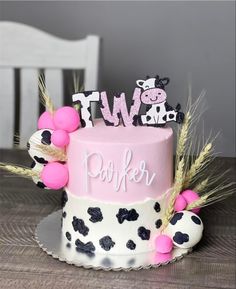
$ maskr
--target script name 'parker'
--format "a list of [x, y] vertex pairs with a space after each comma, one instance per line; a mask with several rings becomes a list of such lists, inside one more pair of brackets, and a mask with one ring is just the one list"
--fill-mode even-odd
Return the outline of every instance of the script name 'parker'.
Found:
[[116, 168], [113, 161], [108, 161], [106, 165], [104, 163], [103, 156], [99, 153], [86, 153], [84, 161], [85, 170], [86, 186], [86, 191], [90, 190], [89, 189], [89, 180], [95, 178], [99, 178], [103, 182], [113, 183], [114, 190], [118, 191], [121, 189], [126, 192], [127, 186], [127, 182], [133, 182], [138, 183], [144, 180], [145, 184], [148, 186], [150, 186], [154, 180], [156, 173], [150, 173], [146, 166], [146, 162], [142, 160], [140, 161], [139, 166], [135, 168], [130, 166], [132, 159], [132, 152], [130, 149], [126, 149], [124, 152], [120, 170]]

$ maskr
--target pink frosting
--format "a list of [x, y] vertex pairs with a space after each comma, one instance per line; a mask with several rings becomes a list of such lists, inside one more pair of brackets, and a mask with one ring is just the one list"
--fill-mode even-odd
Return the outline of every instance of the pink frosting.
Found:
[[[69, 176], [69, 181], [67, 187], [71, 194], [78, 196], [83, 196], [102, 201], [128, 203], [145, 200], [147, 198], [157, 198], [166, 192], [172, 186], [173, 152], [173, 132], [171, 128], [135, 127], [122, 127], [124, 126], [113, 127], [105, 126], [103, 120], [96, 120], [94, 128], [86, 128], [80, 129], [70, 134], [70, 142], [67, 149]], [[111, 178], [111, 171], [101, 170], [107, 168], [109, 163], [115, 172]], [[128, 164], [124, 174], [124, 163]], [[116, 175], [121, 182], [116, 182]], [[126, 154], [126, 161], [122, 160]]]

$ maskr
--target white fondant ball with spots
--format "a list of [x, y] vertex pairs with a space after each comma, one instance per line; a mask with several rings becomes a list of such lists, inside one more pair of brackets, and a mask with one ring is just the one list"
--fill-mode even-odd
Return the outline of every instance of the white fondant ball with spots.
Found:
[[203, 224], [199, 216], [190, 211], [180, 211], [175, 214], [170, 221], [164, 233], [171, 237], [175, 246], [181, 248], [191, 248], [194, 246], [201, 240], [203, 232]]
[[[32, 170], [32, 171], [36, 172], [40, 174], [44, 167], [45, 166], [41, 164], [34, 161], [33, 162], [31, 166]], [[49, 189], [43, 182], [40, 177], [34, 176], [33, 175], [32, 179], [35, 184], [39, 187], [45, 189]]]
[[40, 149], [39, 150], [38, 145], [42, 145], [49, 146], [59, 149], [53, 145], [51, 141], [51, 136], [53, 131], [49, 129], [42, 129], [37, 131], [31, 136], [27, 145], [28, 145], [28, 152], [32, 159], [37, 163], [44, 165], [48, 163], [48, 162], [57, 161], [55, 158], [45, 153]]

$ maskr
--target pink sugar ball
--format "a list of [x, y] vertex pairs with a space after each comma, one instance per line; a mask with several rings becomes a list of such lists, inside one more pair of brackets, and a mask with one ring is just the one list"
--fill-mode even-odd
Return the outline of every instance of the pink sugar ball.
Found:
[[51, 114], [49, 112], [45, 111], [46, 112], [42, 113], [38, 120], [38, 127], [39, 131], [41, 129], [50, 129], [54, 130], [55, 128], [54, 121], [53, 123], [53, 118]]
[[65, 106], [60, 108], [55, 112], [54, 117], [54, 122], [57, 129], [61, 129], [66, 131], [68, 132], [72, 132], [76, 130], [80, 125], [80, 118], [78, 112], [74, 108], [67, 106]]
[[51, 162], [53, 163], [48, 163], [43, 169], [41, 173], [41, 178], [43, 182], [48, 188], [56, 190], [62, 188], [67, 184], [69, 177], [68, 169], [62, 164], [57, 162]]
[[[200, 198], [198, 194], [195, 192], [191, 190], [186, 190], [181, 193], [181, 194], [185, 199], [188, 205], [189, 204], [190, 204], [195, 201], [199, 199]], [[198, 208], [191, 210], [193, 213], [198, 214], [200, 212], [200, 208]]]
[[178, 195], [175, 200], [174, 209], [177, 212], [181, 211], [185, 209], [187, 205], [187, 201], [185, 199], [182, 195]]
[[64, 130], [57, 130], [53, 131], [51, 138], [52, 143], [56, 146], [61, 148], [69, 144], [70, 139], [69, 136], [68, 132], [67, 132]]
[[155, 242], [155, 246], [156, 252], [161, 253], [167, 253], [171, 252], [173, 247], [173, 243], [172, 239], [168, 236], [163, 234], [164, 235], [160, 235], [156, 237]]

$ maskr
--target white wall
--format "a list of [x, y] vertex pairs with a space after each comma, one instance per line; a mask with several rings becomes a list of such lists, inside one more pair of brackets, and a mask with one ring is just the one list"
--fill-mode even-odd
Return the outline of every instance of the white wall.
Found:
[[[36, 1], [30, 2], [0, 2], [1, 20], [10, 20], [25, 23], [39, 28], [64, 38], [73, 39], [81, 38], [88, 34], [98, 34], [103, 38], [102, 53], [101, 88], [113, 92], [124, 91], [131, 94], [135, 84], [135, 80], [150, 75], [158, 74], [170, 77], [171, 81], [167, 88], [169, 103], [174, 105], [178, 102], [184, 103], [186, 99], [188, 80], [191, 79], [195, 99], [203, 88], [207, 90], [206, 103], [208, 110], [203, 116], [205, 136], [211, 131], [216, 132], [220, 131], [221, 135], [216, 142], [218, 150], [225, 156], [235, 156], [235, 30], [234, 26], [235, 18], [234, 2], [181, 2], [177, 1], [171, 2], [102, 2], [98, 1], [80, 2], [40, 2]], [[202, 133], [201, 127], [198, 133]]]

